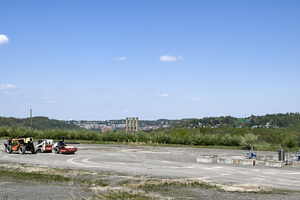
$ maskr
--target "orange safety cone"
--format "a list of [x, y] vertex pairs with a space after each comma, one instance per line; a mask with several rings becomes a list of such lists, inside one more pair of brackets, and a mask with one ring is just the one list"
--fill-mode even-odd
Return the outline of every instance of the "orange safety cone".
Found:
[[238, 165], [238, 159], [236, 159], [236, 165]]

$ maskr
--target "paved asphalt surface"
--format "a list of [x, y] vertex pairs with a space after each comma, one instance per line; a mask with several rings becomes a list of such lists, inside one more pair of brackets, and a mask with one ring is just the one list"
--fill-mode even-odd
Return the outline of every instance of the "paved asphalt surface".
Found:
[[[244, 166], [196, 163], [197, 155], [235, 154], [243, 152], [241, 151], [206, 149], [199, 148], [163, 147], [152, 147], [113, 145], [73, 145], [78, 147], [78, 151], [73, 155], [46, 153], [31, 154], [30, 151], [23, 155], [17, 153], [7, 154], [4, 150], [4, 146], [2, 142], [0, 149], [0, 161], [9, 161], [21, 164], [35, 165], [53, 167], [76, 169], [94, 171], [113, 171], [122, 172], [134, 175], [149, 175], [160, 178], [182, 178], [195, 179], [213, 182], [239, 184], [249, 184], [253, 185], [264, 186], [281, 189], [299, 190], [300, 186], [300, 169], [295, 169], [290, 167], [276, 168], [267, 167], [263, 164], [255, 166]], [[262, 152], [262, 154], [270, 154], [275, 152]]]

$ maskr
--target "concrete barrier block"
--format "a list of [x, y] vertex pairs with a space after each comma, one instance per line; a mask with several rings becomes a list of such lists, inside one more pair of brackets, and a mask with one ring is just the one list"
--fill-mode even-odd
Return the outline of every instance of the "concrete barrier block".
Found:
[[256, 166], [257, 164], [257, 163], [255, 159], [241, 159], [240, 161], [239, 159], [239, 164], [242, 165], [252, 165], [253, 167], [254, 162]]
[[243, 155], [232, 155], [231, 158], [235, 160], [238, 159], [238, 160], [243, 159], [245, 159], [245, 156]]
[[284, 166], [284, 162], [271, 160], [267, 160], [266, 162], [266, 166], [271, 167], [280, 167]]
[[217, 163], [222, 164], [233, 164], [233, 159], [231, 158], [223, 157], [219, 157]]
[[258, 155], [256, 156], [257, 160], [260, 160], [265, 161], [266, 160], [266, 156], [264, 155]]
[[212, 158], [209, 156], [198, 156], [197, 158], [197, 162], [204, 163], [211, 163], [212, 162]]
[[257, 164], [262, 165], [266, 164], [265, 163], [265, 161], [260, 160], [256, 160]]
[[219, 162], [218, 161], [219, 156], [218, 155], [214, 155], [210, 158], [212, 158], [212, 162], [215, 163]]
[[265, 154], [265, 160], [269, 160], [278, 161], [278, 155], [267, 154], [266, 156]]
[[300, 168], [300, 162], [293, 162], [293, 168]]

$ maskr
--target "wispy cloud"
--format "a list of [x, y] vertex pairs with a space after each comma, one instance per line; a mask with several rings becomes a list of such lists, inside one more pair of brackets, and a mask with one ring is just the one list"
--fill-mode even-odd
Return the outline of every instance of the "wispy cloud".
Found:
[[49, 100], [45, 102], [48, 104], [53, 104], [57, 103], [56, 99], [55, 101], [53, 97], [44, 97], [45, 100]]
[[191, 98], [190, 101], [199, 101], [199, 99], [197, 98]]
[[54, 100], [50, 100], [52, 101], [48, 101], [45, 103], [50, 104], [54, 104], [58, 102]]
[[130, 111], [126, 110], [123, 112], [127, 113]]
[[3, 84], [1, 85], [0, 86], [0, 90], [11, 90], [17, 88], [15, 85], [11, 84]]
[[168, 97], [170, 96], [165, 93], [161, 94], [154, 95], [157, 97]]
[[124, 57], [120, 57], [120, 58], [115, 59], [117, 60], [126, 60], [126, 58]]
[[160, 61], [169, 62], [181, 60], [183, 60], [183, 57], [179, 55], [177, 58], [175, 56], [165, 55], [166, 56], [161, 56], [159, 59]]
[[3, 95], [14, 96], [19, 94], [6, 92], [7, 93], [3, 93], [5, 94]]
[[9, 40], [7, 36], [2, 34], [1, 36], [0, 34], [0, 46], [9, 42]]

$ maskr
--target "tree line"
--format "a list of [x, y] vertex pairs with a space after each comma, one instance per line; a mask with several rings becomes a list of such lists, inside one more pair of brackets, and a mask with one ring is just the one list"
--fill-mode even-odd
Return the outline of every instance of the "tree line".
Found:
[[236, 128], [238, 127], [251, 128], [254, 126], [258, 126], [255, 128], [267, 128], [271, 129], [276, 128], [291, 128], [295, 130], [300, 130], [300, 113], [296, 112], [297, 113], [285, 113], [269, 114], [262, 116], [258, 116], [252, 115], [248, 117], [242, 118], [238, 118], [230, 116], [212, 117], [206, 117], [199, 119], [183, 119], [179, 122], [171, 125], [173, 128], [177, 128], [188, 127], [192, 128], [203, 127], [220, 127], [218, 128], [227, 127], [232, 127]]
[[252, 146], [266, 148], [282, 145], [289, 148], [293, 148], [299, 146], [300, 132], [286, 130], [283, 132], [276, 129], [274, 130], [268, 130], [258, 129], [254, 130], [247, 128], [238, 129], [234, 128], [226, 128], [214, 129], [201, 127], [199, 128], [194, 128], [160, 129], [144, 132], [146, 131], [141, 131], [136, 134], [125, 133], [123, 130], [113, 131], [108, 131], [104, 133], [81, 129], [82, 130], [66, 130], [60, 129], [42, 130], [33, 130], [22, 127], [12, 127], [2, 126], [0, 129], [0, 137], [16, 138], [17, 137], [32, 137], [35, 139], [52, 139], [56, 140], [59, 136], [66, 136], [70, 140], [82, 140], [98, 142], [139, 142], [150, 143], [171, 144], [207, 146], [239, 146], [242, 148], [248, 148]]
[[[78, 126], [73, 124], [69, 124], [63, 121], [52, 119], [47, 118], [47, 117], [38, 116], [32, 118], [32, 128], [36, 130], [40, 130], [59, 129], [74, 130], [78, 130], [83, 129]], [[8, 118], [4, 117], [0, 117], [0, 126], [16, 127], [20, 127], [31, 128], [31, 122], [30, 118], [14, 118], [12, 117]]]
[[[235, 118], [230, 116], [222, 117], [213, 117], [198, 119], [183, 119], [173, 124], [168, 128], [161, 128], [149, 131], [141, 131], [137, 134], [127, 134], [122, 130], [101, 133], [84, 129], [73, 124], [69, 124], [63, 121], [56, 120], [45, 117], [33, 117], [33, 129], [30, 129], [30, 118], [21, 119], [0, 117], [0, 137], [32, 137], [36, 139], [55, 139], [59, 136], [66, 136], [72, 140], [86, 140], [104, 142], [108, 141], [115, 142], [123, 142], [134, 141], [150, 143], [182, 144], [197, 145], [202, 145], [237, 146], [246, 147], [246, 141], [257, 141], [251, 143], [252, 145], [268, 147], [269, 146], [283, 145], [290, 148], [298, 147], [300, 143], [300, 113], [292, 113], [280, 114], [257, 116], [252, 115], [247, 118]], [[259, 127], [252, 130], [252, 125], [263, 125], [268, 123], [269, 126]]]

